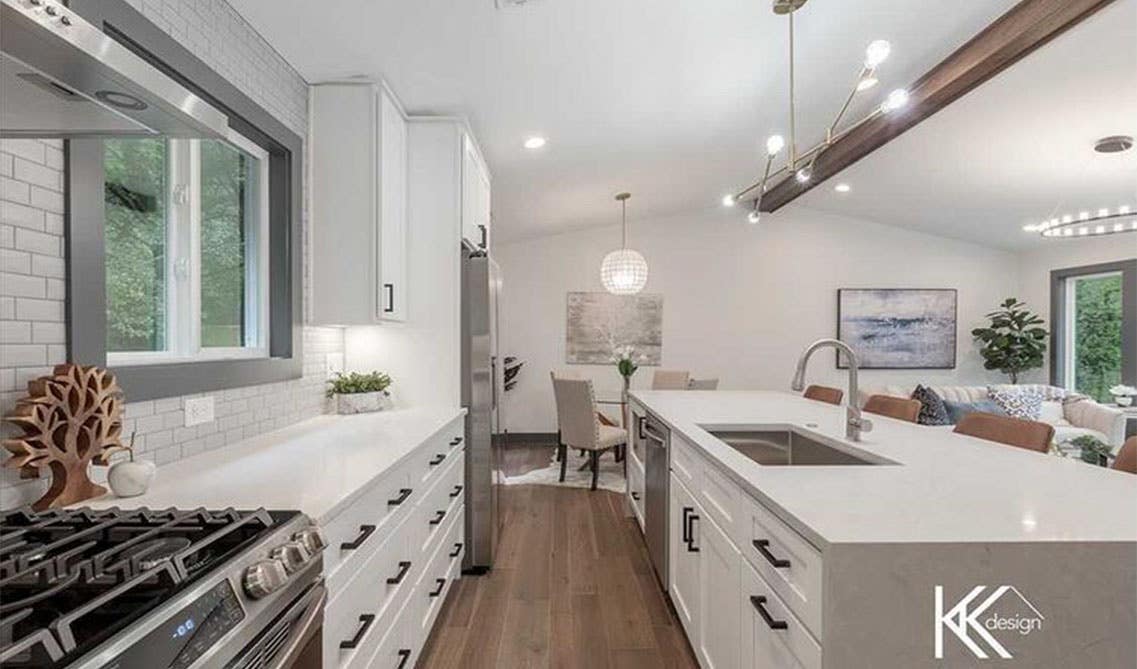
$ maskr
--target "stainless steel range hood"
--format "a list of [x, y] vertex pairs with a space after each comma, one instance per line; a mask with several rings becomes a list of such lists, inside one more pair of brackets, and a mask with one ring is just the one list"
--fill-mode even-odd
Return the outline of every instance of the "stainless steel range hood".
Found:
[[0, 0], [0, 137], [166, 136], [175, 137], [222, 138], [228, 133], [227, 116], [109, 36], [57, 2], [49, 0]]

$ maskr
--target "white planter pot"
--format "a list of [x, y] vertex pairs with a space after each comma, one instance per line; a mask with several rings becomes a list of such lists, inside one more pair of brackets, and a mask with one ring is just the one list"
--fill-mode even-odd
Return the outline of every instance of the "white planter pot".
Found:
[[1134, 398], [1131, 396], [1115, 396], [1115, 400], [1118, 406], [1127, 407], [1133, 404]]
[[389, 407], [389, 394], [385, 391], [350, 394], [335, 394], [337, 414], [353, 414], [379, 411]]

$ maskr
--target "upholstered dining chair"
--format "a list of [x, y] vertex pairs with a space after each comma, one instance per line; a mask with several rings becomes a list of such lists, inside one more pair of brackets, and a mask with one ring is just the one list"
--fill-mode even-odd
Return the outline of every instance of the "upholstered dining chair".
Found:
[[627, 431], [621, 428], [602, 424], [597, 417], [597, 408], [591, 380], [559, 378], [554, 375], [553, 382], [560, 432], [559, 457], [561, 462], [560, 481], [565, 479], [568, 448], [578, 449], [589, 453], [592, 472], [591, 489], [596, 491], [599, 471], [599, 455], [605, 451], [626, 444], [628, 439]]
[[836, 405], [840, 405], [843, 399], [844, 391], [835, 388], [817, 385], [810, 385], [805, 390], [803, 394], [804, 398]]
[[719, 379], [715, 378], [701, 379], [691, 378], [688, 382], [688, 390], [717, 390]]
[[1117, 470], [1124, 471], [1133, 474], [1137, 474], [1137, 435], [1127, 439], [1119, 451], [1111, 468]]
[[962, 417], [954, 429], [955, 433], [979, 438], [1042, 453], [1048, 453], [1054, 434], [1054, 427], [1046, 423], [981, 412], [971, 412]]
[[689, 371], [669, 370], [656, 370], [653, 375], [651, 390], [683, 390], [687, 389], [690, 375]]
[[920, 400], [876, 394], [870, 396], [863, 407], [864, 412], [877, 414], [909, 422], [916, 423], [922, 406]]
[[[553, 381], [558, 378], [577, 379], [585, 378], [577, 372], [572, 370], [550, 370], [550, 376]], [[597, 419], [604, 425], [615, 427], [621, 426], [602, 411], [597, 410]], [[557, 435], [557, 460], [561, 462], [560, 439], [560, 429], [558, 424]], [[614, 451], [616, 460], [621, 461], [624, 454], [622, 446]]]

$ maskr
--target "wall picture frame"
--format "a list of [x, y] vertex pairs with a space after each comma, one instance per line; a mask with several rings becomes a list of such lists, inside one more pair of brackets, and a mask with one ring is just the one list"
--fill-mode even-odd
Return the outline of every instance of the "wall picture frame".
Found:
[[[957, 364], [958, 320], [958, 291], [953, 289], [874, 288], [842, 288], [837, 291], [837, 337], [856, 351], [860, 369], [954, 369]], [[847, 369], [847, 362], [839, 352], [836, 357], [837, 369]]]

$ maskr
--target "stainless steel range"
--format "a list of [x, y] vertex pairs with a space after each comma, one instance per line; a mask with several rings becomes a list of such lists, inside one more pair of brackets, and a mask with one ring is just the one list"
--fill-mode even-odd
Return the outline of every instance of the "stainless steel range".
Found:
[[178, 510], [122, 509], [6, 512], [0, 523], [0, 665], [6, 669], [27, 668], [197, 669], [208, 667], [240, 669], [318, 666], [325, 594], [321, 579], [324, 538], [307, 517], [295, 511]]

